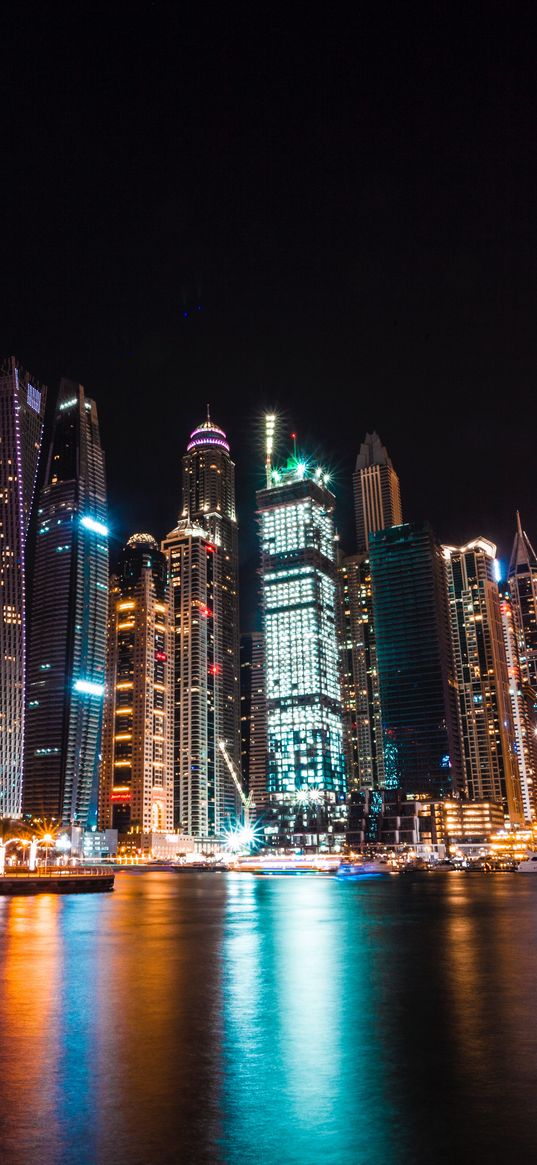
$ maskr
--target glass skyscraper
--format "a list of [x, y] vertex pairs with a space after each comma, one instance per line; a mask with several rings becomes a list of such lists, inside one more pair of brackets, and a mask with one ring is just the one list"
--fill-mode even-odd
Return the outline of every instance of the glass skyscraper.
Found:
[[241, 660], [241, 765], [244, 788], [253, 794], [253, 803], [258, 813], [265, 807], [267, 795], [267, 734], [266, 715], [264, 638], [261, 632], [244, 633], [240, 640]]
[[[277, 813], [277, 839], [290, 840], [293, 834], [313, 832], [319, 837], [332, 831], [345, 798], [346, 783], [336, 621], [336, 571], [333, 522], [334, 498], [321, 469], [295, 459], [285, 469], [269, 471], [269, 485], [257, 494], [260, 527], [262, 595], [265, 649], [268, 749], [267, 791], [270, 802]], [[315, 828], [300, 814], [300, 805], [315, 804]]]
[[173, 828], [174, 799], [173, 772], [173, 628], [166, 560], [152, 535], [133, 534], [123, 549], [110, 584], [110, 608], [108, 634], [107, 670], [99, 813], [101, 828], [117, 828], [120, 834], [168, 831]]
[[378, 789], [384, 786], [384, 767], [382, 725], [373, 608], [373, 594], [370, 562], [366, 554], [342, 557], [338, 564], [338, 623], [348, 789], [351, 794], [360, 789]]
[[479, 538], [461, 547], [443, 546], [446, 573], [457, 697], [465, 792], [470, 800], [491, 800], [503, 804], [505, 814], [516, 824], [523, 819], [520, 779], [515, 748], [515, 738], [504, 633], [496, 573], [496, 546], [487, 539]]
[[96, 819], [105, 671], [108, 594], [108, 535], [104, 455], [101, 447], [96, 403], [87, 397], [82, 386], [64, 379], [61, 383], [44, 483], [39, 497], [31, 619], [32, 623], [28, 665], [28, 688], [23, 808], [26, 813], [45, 815], [85, 827]]
[[428, 524], [405, 524], [370, 534], [369, 549], [373, 584], [375, 629], [383, 731], [385, 786], [389, 788], [398, 788], [408, 795], [425, 794], [437, 798], [463, 788], [458, 731], [455, 682], [452, 659], [446, 590], [442, 552]]
[[537, 556], [527, 534], [522, 527], [519, 513], [517, 513], [517, 525], [508, 572], [508, 581], [518, 638], [520, 666], [523, 679], [537, 694]]
[[382, 444], [379, 435], [375, 432], [366, 435], [357, 458], [353, 479], [357, 548], [358, 552], [364, 552], [368, 549], [370, 533], [402, 523], [402, 514], [399, 479], [386, 449]]
[[27, 608], [27, 540], [43, 432], [46, 391], [12, 356], [0, 363], [0, 585], [1, 591], [0, 648], [0, 817], [19, 817], [21, 809], [23, 767], [28, 613]]

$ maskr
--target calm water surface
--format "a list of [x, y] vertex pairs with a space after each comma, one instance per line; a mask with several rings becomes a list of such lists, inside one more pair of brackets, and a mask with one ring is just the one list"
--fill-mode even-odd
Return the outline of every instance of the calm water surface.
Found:
[[279, 1165], [393, 1165], [534, 1160], [537, 1141], [537, 879], [520, 875], [468, 876], [454, 874], [342, 884], [330, 879], [255, 879], [248, 876], [126, 872], [118, 875], [113, 895], [0, 900], [0, 1160], [11, 1165], [166, 1165], [177, 1162]]

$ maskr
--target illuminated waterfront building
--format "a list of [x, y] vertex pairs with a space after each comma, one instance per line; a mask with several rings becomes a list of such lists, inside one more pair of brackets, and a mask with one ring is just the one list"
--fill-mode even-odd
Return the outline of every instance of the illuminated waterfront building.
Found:
[[486, 799], [502, 803], [506, 815], [515, 823], [523, 817], [519, 774], [516, 755], [508, 672], [496, 571], [496, 546], [485, 538], [479, 538], [461, 547], [443, 546], [448, 593], [452, 645], [458, 700], [458, 709], [465, 791], [471, 801]]
[[399, 480], [386, 449], [382, 444], [378, 433], [366, 434], [357, 458], [353, 482], [357, 545], [358, 552], [367, 551], [370, 533], [395, 525], [399, 525], [403, 522], [400, 494]]
[[528, 536], [522, 527], [519, 513], [517, 511], [517, 525], [508, 574], [508, 583], [512, 601], [513, 612], [517, 631], [520, 667], [523, 681], [528, 684], [537, 692], [537, 557]]
[[116, 828], [120, 834], [170, 831], [173, 827], [174, 807], [173, 769], [173, 723], [174, 701], [173, 678], [173, 625], [166, 559], [149, 534], [135, 534], [128, 541], [120, 556], [116, 572], [110, 583], [110, 608], [108, 630], [107, 674], [99, 812], [101, 828]]
[[381, 716], [373, 609], [372, 579], [369, 558], [364, 554], [341, 557], [338, 566], [338, 627], [345, 748], [348, 789], [350, 794], [361, 788], [377, 789], [384, 784], [384, 767]]
[[95, 822], [104, 692], [108, 590], [108, 536], [104, 454], [101, 447], [96, 406], [80, 385], [64, 379], [61, 383], [43, 487], [39, 494], [28, 672], [28, 689], [23, 807], [26, 813], [51, 816], [82, 827]]
[[267, 738], [264, 642], [262, 633], [254, 632], [241, 635], [241, 768], [244, 788], [253, 794], [253, 803], [258, 813], [264, 806], [267, 796]]
[[262, 603], [265, 644], [268, 747], [268, 795], [277, 817], [274, 837], [286, 842], [295, 833], [311, 832], [309, 821], [297, 822], [297, 802], [316, 800], [314, 836], [325, 840], [339, 820], [346, 787], [336, 624], [336, 573], [333, 520], [334, 497], [328, 486], [328, 475], [305, 460], [293, 458], [285, 469], [276, 470], [267, 464], [267, 487], [257, 493], [261, 546]]
[[458, 731], [455, 682], [451, 649], [447, 599], [442, 551], [428, 524], [405, 524], [371, 534], [369, 549], [374, 597], [375, 634], [382, 714], [385, 787], [400, 789], [409, 796], [426, 794], [437, 799], [463, 787]]
[[0, 816], [19, 817], [21, 810], [23, 764], [28, 615], [26, 569], [28, 532], [42, 440], [46, 392], [12, 356], [0, 363], [0, 685]]
[[519, 660], [519, 647], [520, 643], [510, 593], [505, 589], [501, 595], [501, 611], [509, 681], [509, 690], [515, 739], [515, 754], [518, 768], [524, 817], [527, 822], [537, 819], [537, 748], [535, 707], [536, 699], [535, 691], [523, 676]]

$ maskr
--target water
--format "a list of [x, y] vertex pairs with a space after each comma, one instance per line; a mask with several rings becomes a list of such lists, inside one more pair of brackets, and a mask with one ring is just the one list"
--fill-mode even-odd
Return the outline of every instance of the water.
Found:
[[520, 875], [469, 876], [452, 874], [346, 883], [330, 879], [255, 879], [248, 876], [125, 872], [118, 875], [113, 895], [0, 900], [0, 1159], [12, 1165], [160, 1165], [214, 1162], [226, 1165], [396, 1165], [533, 1159], [537, 1142], [537, 879]]

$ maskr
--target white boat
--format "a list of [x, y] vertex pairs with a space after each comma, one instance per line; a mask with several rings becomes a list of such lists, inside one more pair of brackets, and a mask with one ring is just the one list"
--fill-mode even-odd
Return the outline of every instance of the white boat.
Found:
[[359, 863], [354, 863], [342, 862], [337, 872], [337, 876], [341, 878], [351, 878], [381, 876], [389, 875], [395, 872], [388, 862], [382, 859], [376, 859]]
[[530, 852], [524, 861], [520, 862], [517, 867], [517, 872], [537, 874], [537, 853], [533, 852]]

